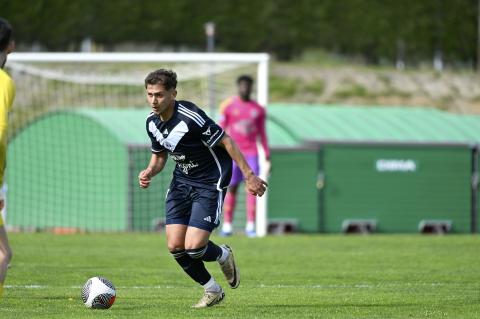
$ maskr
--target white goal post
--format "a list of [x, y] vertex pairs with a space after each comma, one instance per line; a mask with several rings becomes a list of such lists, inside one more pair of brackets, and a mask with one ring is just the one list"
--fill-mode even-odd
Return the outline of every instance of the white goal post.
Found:
[[[53, 93], [49, 93], [44, 99], [46, 104], [56, 104], [44, 106], [40, 111], [44, 112], [48, 108], [55, 110], [71, 104], [67, 98], [72, 90], [71, 86], [80, 85], [89, 85], [89, 92], [99, 93], [90, 87], [95, 85], [142, 86], [145, 68], [130, 76], [127, 71], [109, 75], [107, 71], [97, 70], [101, 66], [107, 70], [109, 65], [118, 63], [135, 72], [135, 65], [146, 67], [150, 69], [173, 65], [173, 69], [179, 74], [179, 83], [186, 79], [193, 80], [200, 78], [219, 77], [225, 72], [240, 68], [244, 65], [250, 65], [253, 75], [256, 79], [256, 87], [255, 98], [263, 107], [268, 105], [269, 54], [264, 53], [123, 53], [25, 53], [10, 53], [6, 66], [16, 79], [27, 76], [51, 80], [54, 84], [43, 84], [29, 91], [39, 91], [54, 86]], [[257, 199], [257, 215], [256, 226], [257, 235], [261, 237], [267, 234], [267, 195]], [[15, 121], [24, 124], [20, 117], [32, 117], [32, 109], [21, 87], [24, 81], [17, 81], [17, 103], [20, 110]], [[219, 98], [224, 97], [219, 94], [228, 85], [234, 88], [234, 83], [229, 80], [224, 80], [224, 86], [210, 87], [210, 81], [205, 81], [205, 86], [199, 85], [201, 91], [209, 91], [213, 94], [218, 94]], [[263, 178], [267, 177], [264, 171], [265, 158], [261, 152], [260, 170]], [[196, 65], [200, 67], [186, 67], [178, 72], [176, 66], [181, 64]], [[67, 96], [58, 101], [52, 96], [56, 94], [55, 90]], [[65, 89], [58, 89], [58, 82], [66, 82], [69, 86]], [[214, 99], [209, 105], [211, 116], [215, 103], [219, 102]], [[83, 64], [89, 64], [91, 69], [75, 66]], [[90, 100], [81, 102], [83, 106], [90, 106]], [[115, 90], [109, 88], [108, 95], [115, 94]], [[63, 65], [68, 67], [57, 69], [55, 65]], [[74, 92], [75, 97], [87, 94]], [[92, 107], [101, 107], [101, 102]], [[192, 101], [197, 102], [193, 96]], [[30, 84], [24, 84], [27, 88]], [[103, 98], [103, 102], [109, 98]]]

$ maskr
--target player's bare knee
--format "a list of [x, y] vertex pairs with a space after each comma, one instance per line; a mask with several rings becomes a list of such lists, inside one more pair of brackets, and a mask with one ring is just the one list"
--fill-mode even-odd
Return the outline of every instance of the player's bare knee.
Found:
[[209, 241], [210, 233], [206, 231], [198, 229], [191, 232], [187, 232], [187, 234], [185, 238], [185, 244], [184, 246], [186, 250], [189, 250], [201, 248], [205, 247], [208, 243]]
[[185, 246], [185, 250], [190, 250], [197, 249], [205, 247], [208, 243], [209, 239], [208, 237], [204, 238], [205, 237], [195, 237], [189, 236], [191, 237], [187, 237], [185, 243], [184, 248]]
[[177, 243], [167, 243], [167, 245], [169, 252], [173, 254], [174, 253], [185, 250], [185, 248], [183, 244]]

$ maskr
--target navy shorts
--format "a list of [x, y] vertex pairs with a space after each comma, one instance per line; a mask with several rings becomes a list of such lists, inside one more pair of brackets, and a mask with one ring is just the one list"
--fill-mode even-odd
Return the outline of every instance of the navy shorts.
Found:
[[226, 192], [223, 189], [222, 191], [203, 188], [194, 186], [173, 180], [171, 184], [166, 197], [166, 224], [182, 224], [202, 229], [211, 232], [220, 224], [223, 203]]

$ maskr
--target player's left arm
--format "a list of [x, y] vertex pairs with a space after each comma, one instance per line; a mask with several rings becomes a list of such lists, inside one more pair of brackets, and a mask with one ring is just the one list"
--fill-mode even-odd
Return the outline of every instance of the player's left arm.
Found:
[[241, 152], [237, 145], [229, 135], [225, 133], [221, 139], [218, 143], [218, 145], [224, 148], [239, 167], [241, 171], [244, 176], [246, 184], [246, 188], [249, 193], [256, 196], [261, 196], [265, 193], [268, 183], [263, 180], [254, 174], [253, 170], [250, 167]]

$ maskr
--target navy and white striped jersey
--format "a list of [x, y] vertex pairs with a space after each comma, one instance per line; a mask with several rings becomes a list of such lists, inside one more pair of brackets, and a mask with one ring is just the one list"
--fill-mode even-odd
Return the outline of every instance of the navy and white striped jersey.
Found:
[[205, 112], [189, 101], [175, 101], [174, 112], [171, 118], [164, 122], [153, 112], [147, 117], [146, 126], [147, 133], [151, 140], [151, 149], [153, 153], [168, 151], [171, 158], [177, 163], [173, 174], [175, 180], [195, 186], [219, 190], [228, 186], [231, 175], [232, 159], [224, 148], [217, 145], [225, 133], [222, 128], [207, 116]]

